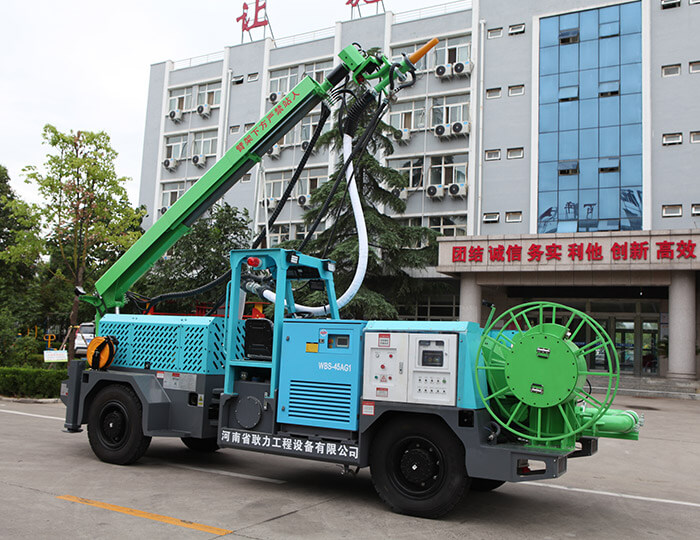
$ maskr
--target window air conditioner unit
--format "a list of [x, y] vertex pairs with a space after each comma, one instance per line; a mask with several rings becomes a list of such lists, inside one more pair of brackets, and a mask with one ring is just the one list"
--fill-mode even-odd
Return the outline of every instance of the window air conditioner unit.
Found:
[[470, 131], [470, 122], [456, 122], [451, 125], [451, 131], [453, 135], [463, 136], [467, 135]]
[[195, 166], [202, 168], [206, 166], [206, 162], [207, 160], [206, 156], [202, 154], [198, 154], [193, 156], [192, 161]]
[[465, 76], [472, 72], [472, 64], [469, 60], [465, 62], [456, 62], [452, 67], [454, 75], [461, 76]]
[[159, 209], [160, 216], [161, 215], [165, 214], [165, 212], [171, 207], [169, 206], [164, 206]]
[[441, 185], [430, 185], [427, 189], [427, 194], [429, 198], [436, 199], [443, 199], [445, 192], [445, 187]]
[[175, 123], [179, 123], [182, 119], [182, 114], [183, 114], [181, 109], [173, 109], [168, 113], [168, 117]]
[[452, 64], [443, 64], [435, 66], [435, 76], [440, 79], [452, 77], [453, 73], [453, 68]]
[[280, 145], [276, 142], [269, 150], [268, 148], [267, 154], [270, 158], [275, 159], [279, 158], [281, 154], [281, 149]]
[[166, 158], [163, 162], [163, 166], [166, 170], [171, 171], [172, 171], [176, 170], [179, 164], [179, 160], [172, 158]]
[[269, 94], [268, 98], [269, 102], [273, 104], [279, 101], [280, 97], [281, 97], [281, 93], [275, 92], [273, 92]]
[[271, 212], [275, 210], [278, 203], [278, 199], [274, 197], [269, 197], [267, 200], [267, 210]]
[[408, 196], [408, 193], [406, 188], [393, 188], [392, 190], [392, 194], [397, 197], [401, 200], [407, 200]]
[[456, 198], [465, 198], [467, 193], [467, 187], [465, 183], [453, 183], [448, 186], [448, 192], [451, 197]]
[[211, 106], [208, 104], [199, 104], [197, 108], [197, 113], [203, 118], [209, 118], [211, 114]]
[[393, 137], [396, 142], [400, 144], [409, 144], [411, 137], [411, 132], [409, 128], [404, 128], [394, 133]]
[[434, 132], [435, 136], [439, 138], [445, 138], [451, 136], [452, 132], [451, 125], [449, 124], [440, 124], [434, 127]]
[[309, 202], [307, 196], [305, 195], [300, 195], [297, 199], [297, 204], [302, 207], [306, 209], [309, 205]]

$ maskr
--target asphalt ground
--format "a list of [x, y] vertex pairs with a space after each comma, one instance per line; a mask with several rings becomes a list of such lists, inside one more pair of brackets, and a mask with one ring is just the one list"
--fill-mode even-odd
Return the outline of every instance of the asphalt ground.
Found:
[[660, 538], [694, 538], [700, 532], [700, 401], [655, 399], [620, 396], [615, 402], [616, 408], [631, 408], [645, 414], [640, 442], [601, 439], [599, 452], [592, 457], [570, 460], [567, 473], [559, 479], [506, 485], [491, 493], [468, 493], [454, 511], [439, 521], [396, 515], [386, 508], [375, 493], [367, 469], [355, 476], [341, 476], [339, 466], [228, 449], [205, 455], [193, 453], [177, 439], [155, 438], [145, 456], [135, 465], [124, 467], [101, 463], [90, 451], [86, 433], [62, 433], [64, 409], [62, 404], [0, 402], [0, 538], [126, 538], [171, 539], [244, 538], [263, 539], [296, 538], [310, 539], [343, 538], [459, 539]]

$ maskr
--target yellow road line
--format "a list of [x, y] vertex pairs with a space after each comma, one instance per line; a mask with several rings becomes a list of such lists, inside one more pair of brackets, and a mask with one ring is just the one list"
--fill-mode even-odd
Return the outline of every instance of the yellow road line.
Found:
[[201, 531], [218, 535], [223, 535], [232, 533], [234, 531], [178, 519], [172, 517], [155, 514], [134, 509], [68, 495], [56, 496], [59, 499], [75, 502], [95, 507], [109, 510], [137, 517], [139, 517]]

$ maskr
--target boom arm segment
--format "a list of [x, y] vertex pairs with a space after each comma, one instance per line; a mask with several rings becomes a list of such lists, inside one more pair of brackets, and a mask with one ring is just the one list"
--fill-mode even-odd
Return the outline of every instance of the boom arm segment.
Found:
[[194, 222], [235, 184], [258, 162], [269, 148], [296, 125], [302, 118], [325, 98], [330, 90], [344, 79], [351, 72], [354, 79], [360, 83], [370, 80], [377, 81], [373, 92], [377, 95], [382, 93], [389, 94], [388, 85], [393, 93], [393, 78], [405, 79], [405, 74], [415, 69], [413, 65], [437, 43], [436, 38], [398, 64], [392, 64], [383, 56], [368, 56], [353, 45], [346, 47], [339, 55], [342, 63], [333, 70], [322, 84], [307, 76], [284, 97], [282, 101], [269, 111], [208, 171], [96, 282], [94, 297], [82, 294], [81, 299], [97, 307], [97, 321], [107, 310], [125, 305], [125, 293], [178, 239], [188, 232]]

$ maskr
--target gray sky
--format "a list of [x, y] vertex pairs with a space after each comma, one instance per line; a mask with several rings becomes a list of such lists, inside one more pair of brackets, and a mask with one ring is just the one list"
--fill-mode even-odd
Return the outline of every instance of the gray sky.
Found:
[[[42, 127], [49, 122], [62, 131], [107, 131], [119, 155], [116, 174], [133, 178], [127, 186], [132, 203], [137, 203], [149, 70], [151, 64], [169, 59], [178, 60], [222, 50], [226, 46], [241, 43], [240, 23], [234, 21], [241, 13], [244, 0], [121, 0], [114, 2], [99, 0], [3, 0], [0, 6], [0, 102], [4, 103], [0, 133], [0, 163], [8, 168], [15, 191], [26, 200], [39, 202], [34, 189], [23, 181], [22, 168], [27, 165], [43, 165], [48, 148], [41, 141]], [[276, 38], [332, 27], [336, 21], [350, 19], [350, 9], [345, 0], [267, 0], [269, 18]], [[385, 8], [396, 13], [448, 3], [444, 0], [384, 0]], [[374, 5], [363, 6], [364, 15], [375, 13]], [[256, 0], [247, 0], [252, 12]], [[254, 39], [263, 37], [256, 28]]]

